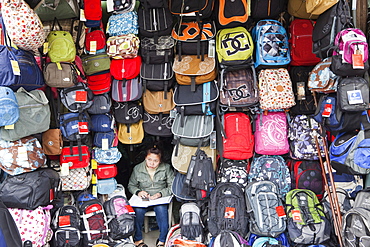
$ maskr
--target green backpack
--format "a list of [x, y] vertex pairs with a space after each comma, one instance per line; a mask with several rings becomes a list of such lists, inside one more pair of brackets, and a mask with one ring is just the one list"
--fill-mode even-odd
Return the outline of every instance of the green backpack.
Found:
[[330, 239], [332, 226], [331, 226], [329, 221], [324, 212], [324, 208], [313, 191], [306, 189], [293, 189], [288, 192], [286, 196], [287, 227], [291, 241], [297, 244], [318, 244]]
[[250, 64], [252, 56], [254, 49], [254, 45], [251, 34], [243, 27], [237, 27], [231, 28], [222, 29], [217, 32], [216, 39], [216, 50], [219, 63], [222, 68], [230, 66], [245, 65]]
[[51, 61], [52, 62], [56, 63], [63, 62], [72, 62], [75, 60], [76, 52], [76, 47], [72, 36], [70, 32], [66, 31], [51, 31], [47, 37], [48, 47], [48, 55]]

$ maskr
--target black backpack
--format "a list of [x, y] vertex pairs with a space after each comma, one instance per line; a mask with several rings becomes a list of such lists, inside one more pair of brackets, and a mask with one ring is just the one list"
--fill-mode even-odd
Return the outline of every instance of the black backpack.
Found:
[[313, 53], [315, 53], [317, 57], [323, 59], [331, 56], [334, 46], [334, 39], [338, 32], [347, 27], [353, 26], [351, 17], [350, 8], [346, 0], [339, 0], [339, 2], [319, 16], [314, 27], [312, 35], [313, 45]]
[[134, 233], [135, 229], [134, 221], [135, 217], [135, 212], [129, 204], [127, 198], [123, 196], [118, 195], [113, 197], [104, 203], [104, 209], [107, 217], [109, 230], [110, 230], [109, 235], [112, 239], [117, 240], [129, 237]]
[[204, 226], [202, 222], [201, 217], [200, 209], [197, 205], [197, 204], [193, 202], [183, 203], [180, 210], [181, 214], [180, 220], [181, 238], [184, 239], [192, 240], [200, 242], [204, 242]]
[[218, 183], [211, 193], [210, 197], [210, 201], [208, 207], [208, 229], [212, 236], [216, 237], [222, 230], [228, 230], [238, 232], [241, 236], [245, 236], [248, 231], [248, 224], [249, 224], [247, 215], [245, 198], [243, 190], [241, 186], [235, 183], [225, 182], [227, 183]]
[[74, 247], [80, 246], [80, 242], [81, 238], [80, 233], [80, 215], [78, 210], [75, 206], [71, 205], [66, 205], [58, 209], [53, 218], [52, 225], [54, 232], [54, 242], [55, 246], [67, 246]]
[[53, 199], [53, 194], [57, 189], [59, 185], [60, 178], [58, 173], [54, 170], [50, 168], [41, 168], [34, 171], [25, 173], [19, 175], [13, 176], [7, 176], [3, 183], [0, 186], [0, 198], [3, 202], [8, 208], [18, 208], [22, 209], [35, 210], [39, 206], [48, 206]]
[[182, 194], [187, 196], [194, 197], [198, 200], [202, 200], [208, 197], [212, 188], [215, 187], [216, 182], [216, 178], [214, 169], [212, 164], [212, 160], [202, 149], [198, 149], [194, 155], [192, 155], [191, 160], [189, 165], [184, 183]]
[[22, 243], [21, 236], [12, 216], [5, 205], [0, 200], [0, 246], [9, 246], [7, 247], [16, 246], [22, 246]]
[[308, 80], [309, 74], [312, 70], [314, 66], [291, 66], [289, 73], [291, 78], [293, 90], [295, 98], [296, 105], [290, 109], [290, 113], [296, 115], [310, 115], [315, 113], [316, 108], [314, 98], [312, 93], [308, 87]]
[[277, 19], [281, 13], [285, 11], [287, 6], [287, 0], [259, 0], [257, 1], [251, 1], [251, 16], [254, 20], [269, 19]]
[[141, 5], [138, 10], [138, 17], [139, 31], [141, 36], [146, 37], [153, 37], [157, 40], [159, 36], [170, 35], [172, 30], [173, 24], [173, 19], [171, 13], [167, 7], [155, 8], [145, 7], [145, 5]]

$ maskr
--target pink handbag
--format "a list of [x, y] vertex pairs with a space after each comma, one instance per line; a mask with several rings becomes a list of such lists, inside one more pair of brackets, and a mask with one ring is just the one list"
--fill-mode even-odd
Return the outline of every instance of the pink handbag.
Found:
[[267, 115], [263, 114], [258, 114], [256, 122], [255, 141], [255, 152], [259, 154], [266, 155], [281, 155], [285, 154], [289, 152], [288, 131], [288, 126], [286, 114], [285, 112], [268, 112]]

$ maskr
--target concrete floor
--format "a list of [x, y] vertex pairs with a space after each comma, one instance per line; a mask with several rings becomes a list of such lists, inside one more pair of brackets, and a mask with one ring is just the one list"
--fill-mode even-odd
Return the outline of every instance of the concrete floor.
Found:
[[144, 233], [143, 231], [143, 235], [144, 241], [148, 246], [149, 247], [156, 247], [156, 241], [159, 235], [159, 230], [155, 230], [153, 231], [149, 231], [148, 233]]

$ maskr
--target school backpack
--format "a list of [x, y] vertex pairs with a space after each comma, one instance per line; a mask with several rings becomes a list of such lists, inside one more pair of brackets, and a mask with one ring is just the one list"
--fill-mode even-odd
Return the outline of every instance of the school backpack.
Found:
[[370, 99], [369, 98], [369, 88], [368, 81], [361, 77], [342, 77], [339, 79], [337, 92], [338, 98], [338, 104], [341, 111], [346, 112], [361, 112], [367, 110]]
[[108, 237], [109, 227], [108, 227], [106, 215], [104, 211], [102, 203], [97, 199], [90, 199], [82, 202], [78, 206], [79, 210], [82, 221], [81, 226], [82, 240], [83, 246], [93, 246], [94, 244], [104, 242]]
[[336, 35], [335, 39], [334, 44], [336, 48], [333, 52], [332, 63], [330, 67], [332, 71], [336, 74], [340, 76], [362, 76], [367, 71], [369, 67], [368, 56], [368, 46], [367, 39], [365, 35], [361, 29], [355, 28], [347, 28], [342, 30]]
[[296, 244], [319, 244], [329, 239], [331, 235], [332, 227], [330, 222], [326, 216], [323, 208], [314, 192], [306, 189], [293, 189], [287, 193], [286, 198], [287, 226], [288, 233], [291, 241]]
[[228, 107], [248, 107], [252, 108], [258, 105], [259, 99], [259, 89], [258, 89], [256, 72], [253, 65], [248, 68], [240, 69], [234, 69], [230, 68], [221, 70], [220, 75], [220, 105]]
[[237, 160], [221, 159], [221, 162], [217, 171], [217, 181], [218, 183], [223, 182], [228, 182], [237, 183], [243, 187], [244, 189], [248, 182], [248, 175], [247, 168], [248, 164], [246, 160]]
[[229, 66], [244, 65], [250, 63], [252, 55], [254, 51], [254, 45], [251, 34], [247, 30], [245, 27], [240, 26], [240, 27], [222, 29], [217, 32], [216, 41], [216, 47], [217, 57], [221, 68]]
[[9, 211], [7, 207], [0, 200], [0, 218], [2, 219], [0, 222], [0, 246], [4, 247], [17, 246], [22, 246], [22, 241], [21, 236], [12, 216]]
[[52, 227], [54, 231], [54, 244], [56, 247], [68, 245], [68, 246], [75, 247], [80, 246], [81, 235], [80, 231], [80, 227], [81, 221], [80, 214], [76, 206], [72, 205], [64, 205], [56, 211], [53, 217], [52, 223]]
[[288, 133], [288, 129], [287, 116], [285, 112], [267, 112], [267, 114], [262, 113], [258, 114], [255, 123], [255, 152], [259, 154], [268, 155], [280, 155], [285, 154], [289, 152]]
[[216, 179], [215, 172], [213, 167], [212, 160], [202, 149], [198, 149], [192, 157], [186, 174], [186, 178], [184, 182], [182, 193], [184, 195], [197, 198], [197, 200], [202, 200], [209, 197], [210, 193], [212, 189], [216, 184]]
[[29, 246], [42, 247], [50, 241], [53, 234], [52, 230], [50, 226], [51, 220], [50, 209], [53, 207], [50, 205], [46, 207], [39, 206], [33, 210], [16, 208], [9, 208], [9, 212], [10, 212], [16, 224], [18, 229], [21, 234], [22, 241], [24, 245], [22, 246], [27, 246], [27, 243], [32, 245]]
[[286, 68], [280, 68], [276, 69], [266, 69], [260, 70], [258, 76], [259, 82], [259, 86], [260, 108], [263, 110], [275, 110], [288, 109], [296, 104], [293, 92], [292, 82], [291, 81], [290, 76]]
[[176, 49], [176, 53], [179, 57], [181, 59], [183, 55], [197, 55], [197, 58], [201, 58], [203, 60], [205, 55], [208, 54], [214, 57], [215, 55], [215, 44], [214, 37], [216, 34], [216, 29], [214, 23], [215, 22], [204, 20], [200, 22], [188, 20], [187, 21], [179, 22], [175, 25], [172, 31], [171, 35], [177, 44], [175, 48]]
[[[302, 159], [309, 160], [318, 160], [320, 155], [324, 158], [324, 152], [323, 137], [319, 133], [319, 126], [317, 122], [312, 118], [306, 115], [296, 115], [291, 121], [289, 125], [288, 136], [289, 137], [290, 153], [291, 158], [298, 160]], [[317, 150], [316, 141], [316, 137], [320, 146], [320, 151]]]
[[291, 179], [292, 183], [291, 185], [292, 189], [308, 189], [314, 192], [317, 196], [320, 201], [323, 197], [324, 191], [324, 181], [322, 173], [322, 169], [318, 161], [302, 160], [291, 160], [288, 162], [288, 166], [291, 172]]
[[279, 21], [275, 20], [265, 19], [257, 22], [256, 26], [252, 29], [252, 36], [255, 43], [256, 43], [255, 48], [255, 67], [264, 66], [284, 66], [290, 63], [291, 59], [290, 56], [290, 52], [288, 40], [288, 36], [286, 30]]
[[309, 74], [312, 70], [314, 66], [291, 66], [289, 72], [292, 83], [293, 91], [295, 99], [296, 104], [290, 110], [290, 114], [295, 115], [304, 114], [309, 115], [314, 113], [316, 109], [314, 98], [312, 93], [308, 87], [308, 80]]
[[255, 181], [248, 184], [245, 189], [245, 195], [246, 201], [247, 211], [249, 218], [249, 228], [250, 232], [260, 236], [266, 236], [275, 237], [282, 233], [286, 230], [286, 222], [284, 216], [285, 214], [282, 199], [277, 185], [271, 181], [263, 180]]
[[90, 28], [86, 30], [85, 43], [85, 53], [88, 54], [93, 54], [102, 53], [106, 52], [106, 48], [107, 46], [106, 41], [106, 37], [104, 32], [100, 27], [98, 28]]
[[290, 65], [295, 66], [312, 66], [317, 64], [320, 60], [312, 51], [312, 33], [315, 22], [311, 20], [303, 19], [294, 19], [291, 23], [289, 27], [290, 39], [289, 38], [291, 60]]
[[142, 37], [157, 37], [171, 34], [173, 23], [173, 19], [171, 14], [167, 6], [159, 8], [151, 8], [142, 4], [138, 9], [138, 16], [139, 32]]
[[342, 235], [345, 246], [359, 246], [363, 244], [363, 246], [370, 244], [369, 239], [368, 233], [370, 229], [369, 223], [370, 217], [370, 210], [366, 207], [354, 207], [347, 212], [343, 217]]
[[286, 0], [260, 0], [258, 1], [251, 1], [251, 7], [250, 5], [251, 11], [251, 16], [253, 20], [270, 19], [277, 19], [281, 13], [285, 11], [286, 7]]
[[18, 121], [19, 117], [19, 108], [17, 100], [13, 90], [7, 87], [0, 86], [0, 99], [1, 97], [0, 106], [0, 126], [2, 126], [11, 125]]
[[240, 185], [233, 183], [218, 183], [211, 193], [210, 200], [208, 207], [208, 219], [207, 223], [210, 234], [214, 237], [221, 233], [222, 230], [228, 230], [238, 232], [241, 236], [245, 236], [248, 231], [248, 218], [246, 210], [245, 196], [242, 188]]
[[215, 2], [215, 7], [214, 14], [216, 18], [217, 25], [219, 29], [224, 28], [230, 28], [238, 26], [242, 26], [247, 23], [250, 13], [249, 5], [247, 0], [231, 1], [220, 0]]
[[188, 202], [183, 204], [182, 203], [180, 210], [180, 227], [181, 237], [182, 239], [193, 240], [200, 242], [203, 242], [205, 237], [204, 228], [204, 226], [202, 222], [200, 209], [195, 202]]
[[222, 247], [227, 246], [238, 247], [249, 246], [248, 243], [248, 241], [243, 238], [240, 234], [234, 231], [224, 230], [222, 230], [215, 238], [211, 240], [210, 244], [207, 246], [212, 247]]
[[286, 232], [274, 237], [267, 237], [259, 236], [255, 234], [251, 233], [251, 235], [250, 233], [247, 239], [249, 243], [252, 247], [260, 247], [269, 246], [268, 244], [272, 244], [270, 246], [273, 247], [290, 247], [288, 238]]
[[343, 0], [339, 0], [336, 4], [326, 11], [319, 16], [313, 29], [312, 35], [313, 45], [312, 50], [314, 54], [318, 57], [322, 59], [326, 58], [331, 56], [333, 50], [335, 38], [338, 32], [344, 29], [347, 25], [351, 26], [352, 20], [350, 9], [347, 1]]
[[268, 180], [275, 183], [278, 188], [278, 195], [284, 196], [291, 188], [291, 181], [290, 172], [283, 157], [276, 155], [264, 155], [253, 158], [248, 176], [248, 181], [250, 182], [255, 181], [259, 181]]
[[109, 229], [109, 237], [115, 240], [126, 238], [130, 236], [134, 233], [134, 225], [135, 213], [133, 209], [130, 205], [126, 197], [118, 195], [109, 199], [108, 201], [104, 202], [104, 208], [107, 218], [107, 222]]
[[[33, 210], [40, 206], [45, 206], [49, 205], [54, 198], [54, 193], [58, 188], [60, 179], [58, 173], [54, 170], [50, 168], [40, 168], [34, 171], [25, 173], [15, 176], [7, 176], [0, 186], [0, 200], [9, 208], [19, 208]], [[14, 188], [18, 188], [15, 191]], [[19, 193], [20, 190], [23, 193]]]
[[50, 59], [50, 61], [55, 63], [62, 62], [72, 62], [75, 60], [76, 52], [76, 47], [72, 36], [70, 32], [61, 30], [53, 30], [53, 27], [46, 39], [48, 46], [48, 52], [47, 54]]
[[240, 112], [228, 112], [221, 116], [222, 117], [221, 121], [222, 125], [221, 127], [222, 143], [219, 147], [222, 157], [227, 159], [238, 160], [242, 160], [250, 158], [253, 156], [254, 143], [255, 139], [252, 130], [252, 126], [250, 117], [246, 113]]

